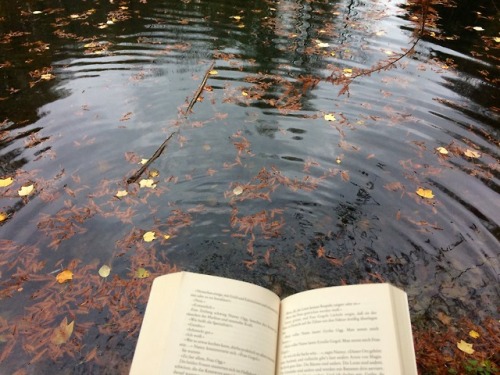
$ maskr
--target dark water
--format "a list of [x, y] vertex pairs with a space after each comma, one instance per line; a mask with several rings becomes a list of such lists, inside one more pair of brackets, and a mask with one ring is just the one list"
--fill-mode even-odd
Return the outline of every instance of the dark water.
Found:
[[[411, 47], [420, 30], [421, 7], [386, 1], [146, 1], [5, 1], [0, 4], [0, 179], [13, 178], [13, 184], [1, 188], [1, 282], [0, 343], [3, 353], [1, 368], [7, 373], [23, 368], [29, 373], [124, 372], [130, 362], [152, 277], [177, 268], [231, 277], [263, 285], [284, 296], [310, 288], [347, 283], [390, 281], [408, 291], [413, 319], [433, 320], [438, 312], [477, 319], [497, 313], [499, 264], [499, 161], [498, 16], [494, 3], [460, 1], [460, 7], [437, 6], [428, 10], [426, 31], [412, 53], [382, 71], [357, 77], [341, 96], [342, 83], [361, 70], [384, 65]], [[148, 169], [157, 171], [155, 190], [125, 182], [171, 133], [176, 132], [164, 152]], [[65, 345], [46, 344], [64, 318], [75, 323], [74, 333]], [[210, 75], [205, 92], [186, 119], [183, 113], [212, 61], [217, 74]], [[57, 284], [54, 276], [66, 267], [75, 273], [71, 284]], [[104, 263], [113, 268], [106, 281], [96, 273]], [[416, 195], [417, 188], [433, 190], [431, 200]], [[19, 188], [33, 185], [34, 191], [24, 198], [18, 195]], [[148, 244], [141, 235], [153, 230], [158, 238]], [[151, 273], [149, 278], [136, 278], [140, 267]], [[124, 188], [130, 194], [118, 200], [114, 195]], [[443, 156], [435, 148], [444, 147], [450, 152]], [[336, 121], [324, 119], [330, 113]]]

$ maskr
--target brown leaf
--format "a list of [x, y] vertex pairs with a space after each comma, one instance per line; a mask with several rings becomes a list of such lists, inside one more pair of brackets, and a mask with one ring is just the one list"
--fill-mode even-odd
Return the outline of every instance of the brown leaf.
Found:
[[449, 325], [451, 322], [451, 318], [449, 316], [442, 312], [438, 312], [437, 317], [439, 321], [445, 325]]
[[400, 183], [402, 182], [395, 181], [395, 182], [388, 183], [384, 185], [384, 188], [388, 190], [393, 191], [404, 190], [404, 186]]
[[343, 261], [340, 259], [328, 256], [326, 258], [330, 264], [334, 265], [335, 266], [341, 266], [343, 265]]
[[349, 172], [347, 171], [341, 171], [341, 177], [344, 182], [348, 182], [350, 179]]
[[51, 342], [55, 345], [60, 345], [66, 343], [70, 337], [73, 331], [74, 325], [74, 321], [68, 324], [66, 316], [57, 328], [55, 328], [52, 334], [51, 338]]

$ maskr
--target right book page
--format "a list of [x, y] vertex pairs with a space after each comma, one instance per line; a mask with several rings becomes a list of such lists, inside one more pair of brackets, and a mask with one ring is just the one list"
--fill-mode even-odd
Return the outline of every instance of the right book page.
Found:
[[276, 374], [281, 375], [312, 374], [319, 375], [340, 373], [344, 375], [364, 374], [383, 375], [417, 375], [407, 300], [404, 292], [388, 284], [363, 284], [358, 285], [324, 288], [303, 292], [284, 299], [281, 304], [280, 315], [280, 331]]

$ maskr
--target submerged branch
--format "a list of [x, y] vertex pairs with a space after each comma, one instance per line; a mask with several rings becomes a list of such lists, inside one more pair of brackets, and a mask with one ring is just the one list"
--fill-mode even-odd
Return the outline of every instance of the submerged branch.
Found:
[[422, 20], [418, 34], [411, 46], [407, 51], [397, 57], [384, 62], [384, 61], [371, 68], [359, 70], [350, 77], [335, 77], [333, 72], [326, 80], [335, 84], [344, 84], [338, 95], [341, 95], [349, 91], [350, 84], [357, 78], [361, 76], [369, 76], [374, 73], [390, 69], [396, 66], [396, 63], [413, 53], [418, 43], [423, 37], [425, 30], [425, 25], [427, 16], [428, 0], [422, 0], [421, 6], [422, 12]]
[[[157, 149], [144, 165], [139, 169], [130, 177], [127, 180], [127, 184], [135, 183], [152, 163], [162, 154], [171, 138], [176, 134], [180, 133], [180, 129], [170, 134]], [[184, 114], [185, 118], [190, 113], [194, 105], [200, 96], [205, 86], [211, 71], [213, 69], [215, 62], [213, 62], [207, 70], [204, 76], [202, 81], [198, 87]]]
[[174, 131], [176, 132], [171, 133], [167, 139], [161, 144], [155, 152], [141, 168], [134, 173], [131, 177], [127, 179], [127, 184], [130, 184], [136, 182], [150, 165], [160, 156], [166, 147], [168, 143], [173, 136], [174, 134], [178, 133], [178, 131]]
[[187, 116], [191, 111], [194, 105], [198, 99], [205, 86], [209, 76], [214, 66], [215, 62], [212, 62], [212, 63], [206, 72], [201, 83], [200, 84], [186, 110], [185, 114], [186, 118]]

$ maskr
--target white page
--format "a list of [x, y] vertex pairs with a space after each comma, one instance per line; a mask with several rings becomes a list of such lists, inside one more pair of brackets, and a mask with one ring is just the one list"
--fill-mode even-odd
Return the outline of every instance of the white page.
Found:
[[[318, 375], [334, 374], [353, 375], [365, 374], [384, 375], [392, 374], [396, 375], [407, 374], [416, 375], [415, 365], [407, 367], [407, 371], [403, 372], [400, 349], [400, 337], [397, 332], [397, 323], [391, 299], [391, 290], [395, 288], [387, 284], [366, 284], [360, 285], [324, 288], [296, 294], [283, 300], [281, 305], [280, 332], [277, 373], [279, 375], [313, 374]], [[411, 328], [408, 324], [398, 329], [408, 330], [411, 340]], [[413, 353], [413, 345], [411, 341], [409, 350]], [[406, 300], [398, 302], [404, 303], [407, 312]]]
[[[158, 278], [155, 282], [146, 313], [131, 371], [134, 374], [170, 374], [179, 375], [204, 374], [232, 375], [236, 374], [249, 375], [274, 375], [279, 311], [279, 297], [266, 289], [248, 283], [222, 278], [183, 272]], [[159, 364], [149, 360], [158, 357], [162, 359]]]

